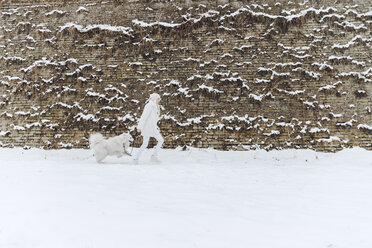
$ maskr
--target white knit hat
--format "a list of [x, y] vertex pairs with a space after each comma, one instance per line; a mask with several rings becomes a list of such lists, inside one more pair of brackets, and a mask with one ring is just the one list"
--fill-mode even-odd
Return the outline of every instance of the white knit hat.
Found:
[[161, 98], [159, 94], [155, 93], [151, 93], [153, 94], [150, 94], [149, 100], [153, 101], [157, 101], [156, 100]]

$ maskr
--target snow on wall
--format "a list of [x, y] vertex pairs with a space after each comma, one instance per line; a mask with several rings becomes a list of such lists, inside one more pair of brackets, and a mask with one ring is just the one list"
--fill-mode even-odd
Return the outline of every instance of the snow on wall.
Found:
[[1, 5], [0, 38], [0, 145], [8, 147], [16, 146], [54, 148], [86, 147], [89, 134], [98, 131], [110, 136], [129, 131], [133, 132], [149, 93], [158, 92], [162, 97], [162, 116], [160, 124], [167, 148], [189, 145], [199, 147], [214, 147], [220, 149], [258, 149], [310, 148], [325, 151], [333, 151], [352, 146], [372, 147], [371, 116], [372, 88], [372, 36], [372, 10], [366, 1], [342, 2], [316, 1], [279, 1], [264, 4], [260, 1], [164, 1], [72, 1], [68, 3], [52, 1], [45, 5], [42, 1], [13, 1]]

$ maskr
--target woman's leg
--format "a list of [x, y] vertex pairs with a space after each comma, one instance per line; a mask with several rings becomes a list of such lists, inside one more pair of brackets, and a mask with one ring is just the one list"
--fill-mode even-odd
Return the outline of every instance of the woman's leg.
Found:
[[141, 146], [136, 154], [134, 158], [136, 160], [138, 160], [140, 156], [144, 150], [145, 149], [147, 148], [149, 141], [150, 137], [148, 136], [143, 136], [143, 142]]
[[153, 155], [156, 156], [157, 156], [159, 151], [161, 147], [164, 142], [164, 140], [160, 133], [159, 134], [155, 136], [155, 138], [157, 141], [157, 145], [155, 147]]

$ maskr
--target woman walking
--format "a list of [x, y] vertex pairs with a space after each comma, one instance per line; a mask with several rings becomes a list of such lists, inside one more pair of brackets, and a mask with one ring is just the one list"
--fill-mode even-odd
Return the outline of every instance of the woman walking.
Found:
[[160, 112], [160, 101], [161, 99], [159, 94], [153, 92], [150, 96], [145, 106], [142, 114], [139, 121], [137, 129], [143, 137], [143, 143], [134, 157], [133, 163], [138, 165], [138, 161], [141, 154], [148, 145], [150, 137], [154, 137], [158, 142], [151, 157], [151, 162], [161, 162], [158, 158], [158, 152], [163, 144], [164, 140], [160, 133], [160, 130], [157, 124], [159, 120]]

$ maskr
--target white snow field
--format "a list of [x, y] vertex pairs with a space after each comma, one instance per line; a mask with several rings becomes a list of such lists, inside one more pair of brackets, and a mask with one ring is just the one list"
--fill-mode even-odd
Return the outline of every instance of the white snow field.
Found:
[[152, 150], [145, 150], [140, 165], [131, 165], [129, 157], [116, 158], [111, 156], [102, 164], [97, 164], [89, 150], [69, 150], [9, 149], [1, 148], [0, 153], [0, 248], [7, 248], [203, 248], [372, 248], [372, 167], [371, 152], [359, 148], [344, 150], [335, 154], [319, 153], [308, 150], [258, 151], [218, 151], [210, 149], [161, 150], [162, 164], [148, 163]]

